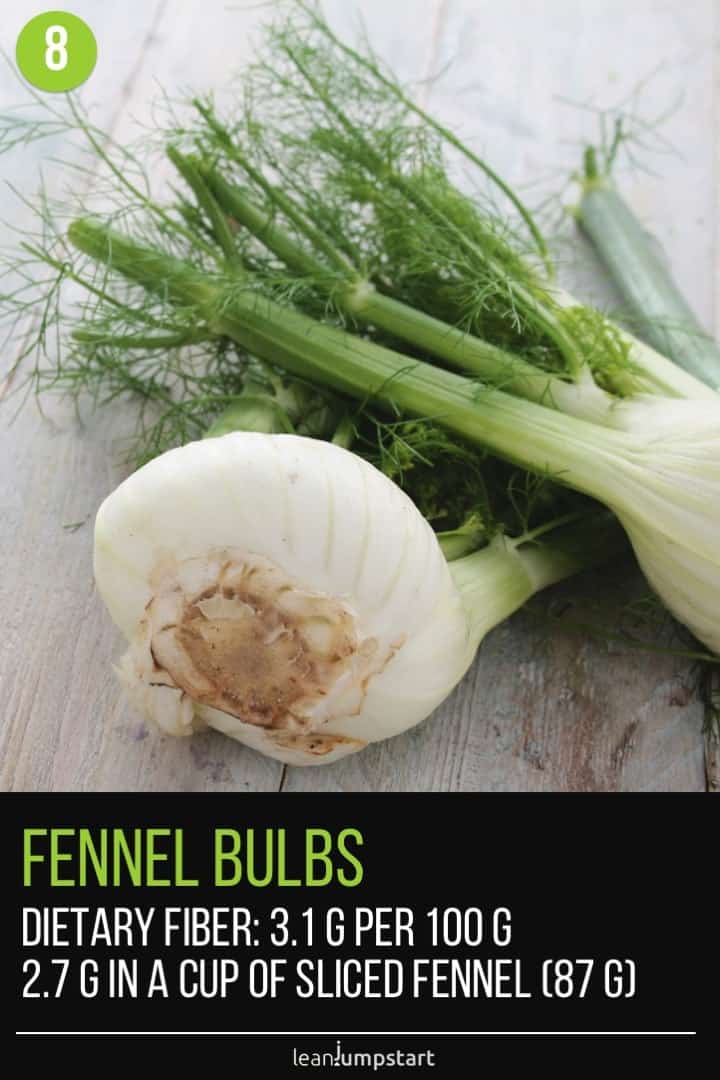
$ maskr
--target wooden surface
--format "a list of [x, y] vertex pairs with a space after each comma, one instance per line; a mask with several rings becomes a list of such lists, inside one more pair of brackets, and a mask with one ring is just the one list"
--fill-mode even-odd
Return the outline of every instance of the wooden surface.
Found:
[[[79, 420], [65, 403], [44, 401], [44, 418], [31, 400], [16, 417], [12, 399], [0, 410], [0, 787], [24, 790], [627, 790], [702, 791], [707, 785], [700, 710], [686, 661], [612, 649], [570, 631], [567, 621], [591, 604], [612, 621], [614, 607], [638, 582], [631, 564], [618, 567], [611, 588], [588, 576], [558, 591], [558, 602], [574, 603], [571, 613], [553, 627], [523, 612], [490, 635], [466, 680], [429, 721], [405, 735], [326, 768], [286, 770], [217, 734], [173, 741], [149, 730], [124, 702], [110, 667], [122, 645], [93, 588], [91, 569], [92, 518], [100, 501], [123, 476], [119, 441], [131, 422], [132, 406]], [[524, 0], [328, 0], [325, 9], [338, 29], [353, 35], [360, 15], [374, 44], [403, 78], [416, 81], [421, 98], [487, 154], [511, 182], [528, 186], [529, 201], [558, 188], [578, 161], [578, 144], [595, 133], [594, 114], [566, 103], [609, 105], [626, 98], [648, 76], [636, 110], [649, 119], [676, 105], [662, 132], [675, 151], [651, 162], [659, 176], [636, 172], [624, 177], [625, 193], [665, 246], [681, 285], [707, 327], [720, 332], [718, 261], [720, 237], [720, 5], [714, 0], [557, 0], [548, 5]], [[157, 90], [215, 85], [252, 53], [252, 30], [272, 5], [226, 5], [223, 0], [132, 0], [122, 5], [76, 0], [72, 9], [91, 23], [99, 42], [99, 63], [81, 96], [95, 107], [95, 121], [121, 138], [143, 119]], [[562, 245], [567, 275], [589, 296], [612, 301], [586, 251]], [[42, 153], [71, 150], [59, 145], [29, 148], [2, 161], [3, 177], [32, 191]], [[2, 47], [12, 55], [18, 29], [45, 6], [18, 1], [3, 18]], [[5, 67], [0, 72], [1, 105], [24, 100], [23, 88]], [[0, 217], [22, 226], [23, 212], [8, 190], [0, 192]]]

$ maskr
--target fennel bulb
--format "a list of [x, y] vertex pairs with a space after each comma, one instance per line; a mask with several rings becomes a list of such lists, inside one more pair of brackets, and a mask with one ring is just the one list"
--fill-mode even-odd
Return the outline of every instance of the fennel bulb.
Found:
[[168, 734], [189, 735], [200, 726], [211, 726], [272, 757], [291, 764], [326, 764], [419, 723], [444, 699], [466, 671], [484, 634], [523, 604], [537, 590], [594, 561], [593, 550], [607, 556], [607, 543], [587, 544], [577, 552], [496, 538], [487, 548], [448, 564], [432, 529], [405, 494], [375, 467], [340, 446], [294, 435], [235, 432], [168, 451], [130, 476], [103, 503], [95, 520], [95, 582], [113, 618], [130, 645], [117, 670], [133, 702]]

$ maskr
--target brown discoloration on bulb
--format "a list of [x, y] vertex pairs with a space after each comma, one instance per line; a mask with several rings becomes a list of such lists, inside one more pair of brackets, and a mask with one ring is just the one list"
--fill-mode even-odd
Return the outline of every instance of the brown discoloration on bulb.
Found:
[[[338, 713], [346, 716], [360, 711], [370, 677], [383, 667], [389, 657], [379, 658], [375, 639], [359, 639], [353, 614], [336, 598], [307, 590], [289, 579], [278, 567], [261, 557], [223, 552], [172, 566], [166, 563], [154, 580], [155, 594], [146, 608], [141, 635], [149, 648], [154, 671], [197, 703], [215, 708], [253, 725], [289, 733], [306, 733]], [[336, 736], [313, 737], [313, 746], [302, 747], [312, 754], [324, 755], [334, 749]]]
[[368, 744], [361, 740], [341, 735], [316, 733], [306, 734], [287, 733], [283, 732], [273, 735], [273, 744], [283, 749], [296, 751], [319, 758], [327, 755], [341, 747], [352, 747], [354, 751], [362, 749]]

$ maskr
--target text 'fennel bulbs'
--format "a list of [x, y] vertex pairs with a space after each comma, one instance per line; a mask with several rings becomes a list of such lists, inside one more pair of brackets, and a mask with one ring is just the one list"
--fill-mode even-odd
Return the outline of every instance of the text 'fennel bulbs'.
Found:
[[95, 534], [95, 577], [110, 613], [130, 644], [118, 670], [135, 704], [169, 734], [186, 735], [206, 723], [275, 758], [293, 764], [328, 763], [420, 722], [442, 701], [466, 671], [484, 634], [538, 590], [594, 560], [590, 554], [521, 546], [498, 536], [487, 548], [448, 564], [432, 529], [404, 493], [373, 466], [339, 446], [298, 436], [238, 432], [172, 449], [136, 472], [105, 500], [98, 513]]

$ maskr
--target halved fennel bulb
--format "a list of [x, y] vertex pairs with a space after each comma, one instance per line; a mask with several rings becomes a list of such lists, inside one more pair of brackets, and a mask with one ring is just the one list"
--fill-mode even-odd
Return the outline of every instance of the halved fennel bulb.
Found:
[[[291, 765], [328, 763], [419, 723], [444, 699], [466, 671], [484, 634], [522, 605], [534, 592], [597, 560], [597, 552], [545, 548], [497, 537], [488, 547], [448, 564], [431, 528], [407, 496], [378, 470], [351, 452], [325, 442], [296, 436], [237, 432], [171, 450], [136, 472], [105, 500], [98, 513], [95, 532], [95, 578], [112, 617], [130, 644], [117, 669], [132, 701], [167, 733], [186, 736], [206, 724]], [[605, 539], [596, 546], [606, 556]]]
[[206, 723], [280, 760], [293, 763], [329, 762], [415, 724], [431, 712], [463, 674], [474, 654], [470, 622], [433, 531], [402, 491], [372, 466], [340, 447], [300, 437], [239, 433], [186, 445], [163, 455], [136, 472], [105, 500], [97, 516], [95, 536], [95, 578], [112, 617], [131, 645], [118, 669], [132, 699], [168, 733], [187, 734]]

